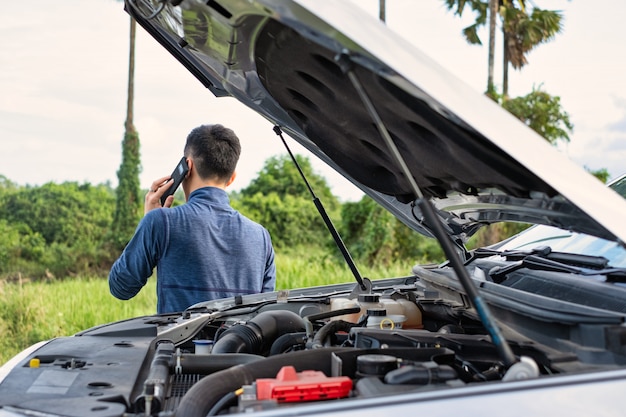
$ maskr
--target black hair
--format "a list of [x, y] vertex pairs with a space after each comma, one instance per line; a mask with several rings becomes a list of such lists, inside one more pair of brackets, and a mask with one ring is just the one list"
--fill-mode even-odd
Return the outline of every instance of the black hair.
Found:
[[226, 181], [231, 177], [235, 170], [240, 155], [241, 149], [240, 142], [234, 131], [219, 124], [203, 125], [195, 128], [189, 133], [184, 150], [185, 156], [193, 159], [195, 168], [201, 179], [217, 178]]

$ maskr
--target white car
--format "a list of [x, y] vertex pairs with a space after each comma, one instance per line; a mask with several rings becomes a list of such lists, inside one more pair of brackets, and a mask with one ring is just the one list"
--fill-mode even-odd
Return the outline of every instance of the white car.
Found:
[[[100, 326], [29, 348], [0, 369], [0, 416], [198, 416], [236, 414], [263, 416], [499, 415], [514, 416], [616, 416], [625, 414], [619, 392], [626, 392], [626, 223], [623, 178], [607, 188], [488, 98], [479, 95], [377, 21], [345, 2], [312, 0], [127, 0], [126, 10], [205, 87], [218, 96], [232, 96], [276, 124], [275, 132], [299, 142], [413, 229], [438, 240], [449, 260], [438, 266], [416, 266], [404, 276], [370, 280], [361, 277], [341, 239], [336, 240], [355, 277], [355, 283], [267, 293], [201, 303], [179, 313], [143, 317]], [[480, 227], [505, 220], [538, 224], [504, 243], [469, 251], [464, 244]]]

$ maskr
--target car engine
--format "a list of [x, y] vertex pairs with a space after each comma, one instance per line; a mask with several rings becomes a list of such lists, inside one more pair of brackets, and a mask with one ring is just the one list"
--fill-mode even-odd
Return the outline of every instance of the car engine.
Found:
[[447, 294], [425, 286], [416, 276], [370, 281], [366, 292], [353, 284], [341, 284], [238, 297], [199, 304], [181, 313], [141, 317], [94, 327], [73, 336], [52, 340], [23, 358], [0, 387], [0, 396], [14, 399], [2, 408], [4, 412], [23, 409], [65, 416], [201, 416], [256, 412], [331, 402], [347, 403], [368, 398], [440, 391], [499, 381], [526, 379], [596, 369], [615, 368], [617, 364], [602, 364], [603, 359], [582, 361], [576, 353], [544, 345], [528, 338], [501, 324], [520, 366], [506, 367], [489, 336], [463, 294], [450, 290]]

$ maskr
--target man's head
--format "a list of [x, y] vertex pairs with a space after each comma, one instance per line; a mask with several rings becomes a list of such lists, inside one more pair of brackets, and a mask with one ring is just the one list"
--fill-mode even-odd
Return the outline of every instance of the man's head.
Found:
[[184, 155], [193, 161], [193, 166], [199, 178], [204, 181], [210, 180], [228, 185], [234, 178], [234, 174], [241, 150], [239, 140], [235, 133], [230, 129], [218, 124], [211, 125], [203, 125], [194, 129], [189, 133], [184, 150]]

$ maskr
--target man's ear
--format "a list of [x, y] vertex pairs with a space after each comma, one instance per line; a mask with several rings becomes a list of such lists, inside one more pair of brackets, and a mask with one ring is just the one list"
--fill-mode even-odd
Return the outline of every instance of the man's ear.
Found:
[[233, 173], [228, 181], [227, 180], [226, 187], [227, 187], [233, 183], [236, 177], [236, 172], [233, 172]]
[[188, 167], [189, 168], [187, 174], [186, 172], [185, 178], [189, 178], [190, 177], [193, 165], [193, 161], [189, 158], [186, 158], [186, 160]]

